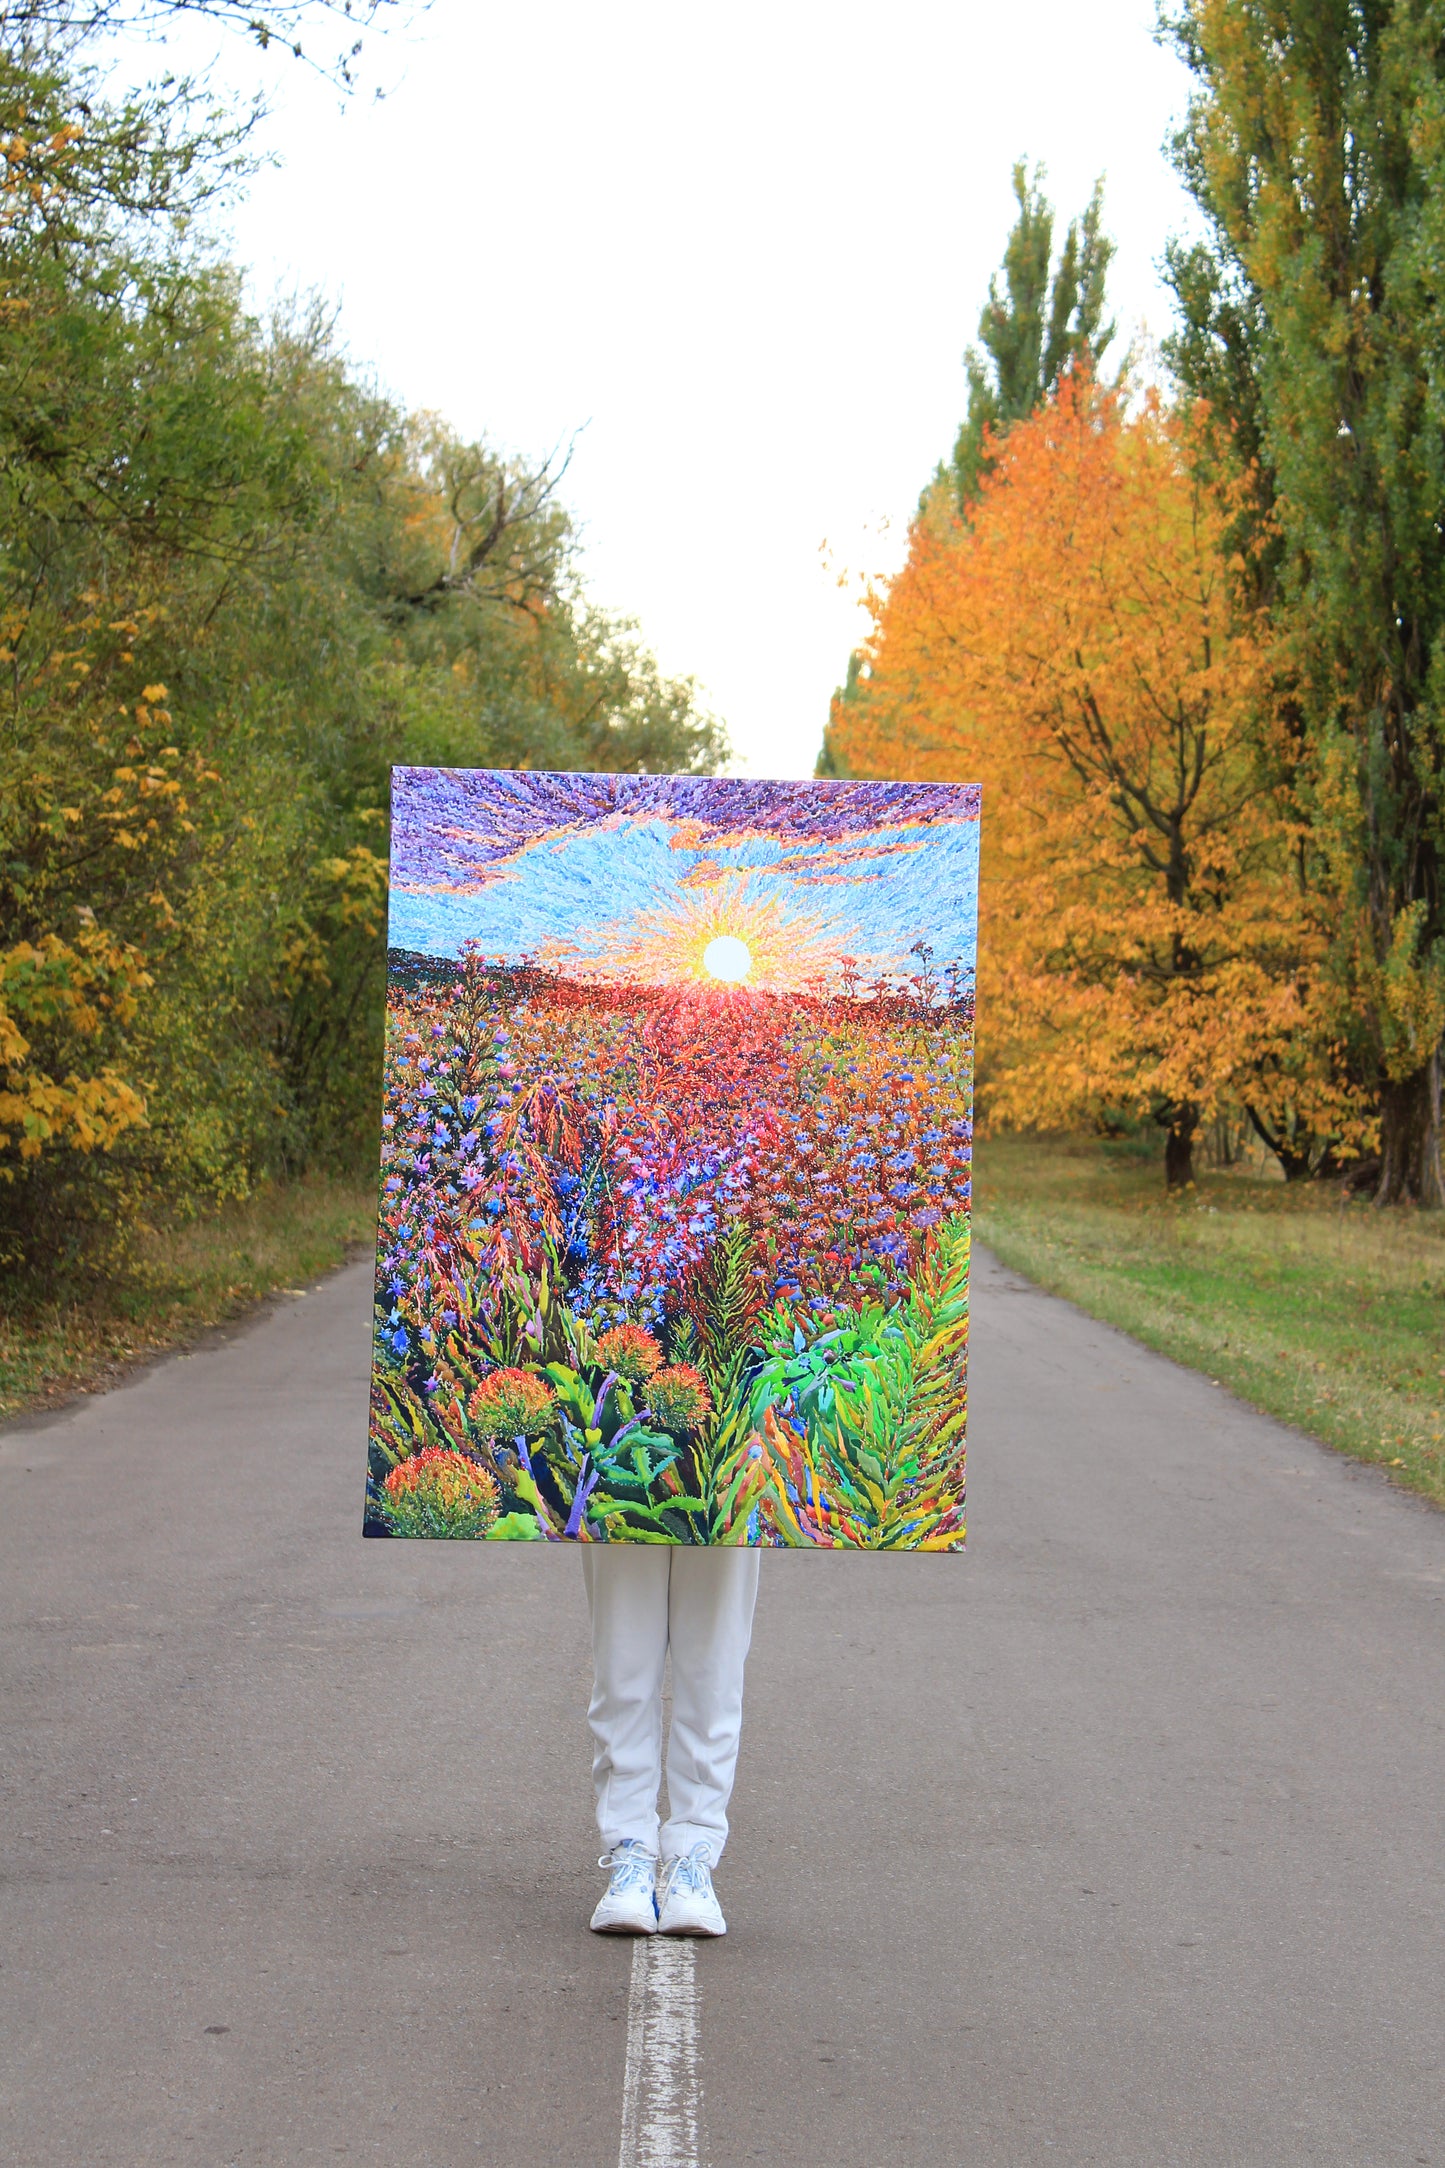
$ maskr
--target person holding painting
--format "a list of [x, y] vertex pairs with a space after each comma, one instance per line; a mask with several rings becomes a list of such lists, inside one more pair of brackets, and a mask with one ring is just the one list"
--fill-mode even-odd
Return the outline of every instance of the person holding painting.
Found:
[[[711, 1880], [728, 1836], [727, 1812], [739, 1747], [744, 1673], [758, 1584], [758, 1549], [644, 1544], [588, 1544], [581, 1554], [592, 1632], [594, 1683], [589, 1712], [597, 1820], [610, 1880], [589, 1924], [596, 1933], [722, 1936], [727, 1926]], [[662, 1688], [669, 1653], [672, 1666], [672, 1719], [666, 1752], [668, 1818], [662, 1823], [658, 1806], [663, 1770]]]

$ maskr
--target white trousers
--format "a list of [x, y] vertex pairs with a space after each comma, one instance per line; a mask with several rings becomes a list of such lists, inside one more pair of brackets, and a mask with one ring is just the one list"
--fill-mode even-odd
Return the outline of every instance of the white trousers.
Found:
[[[760, 1552], [743, 1548], [597, 1544], [580, 1549], [591, 1620], [595, 1679], [588, 1717], [594, 1743], [593, 1773], [598, 1824], [604, 1848], [635, 1838], [667, 1859], [706, 1841], [716, 1863], [729, 1833], [726, 1810], [733, 1784], [740, 1734], [744, 1668], [757, 1592]], [[668, 1821], [659, 1829], [658, 1803], [662, 1772], [662, 1689], [668, 1653], [672, 1663], [672, 1720], [667, 1750]]]

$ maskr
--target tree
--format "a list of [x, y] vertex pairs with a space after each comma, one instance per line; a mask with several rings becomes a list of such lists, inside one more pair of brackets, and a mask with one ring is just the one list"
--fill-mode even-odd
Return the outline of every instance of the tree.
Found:
[[224, 177], [237, 137], [169, 90], [113, 104], [73, 57], [0, 47], [0, 1260], [95, 1263], [138, 1212], [174, 1213], [265, 1178], [370, 1148], [384, 969], [388, 769], [393, 762], [605, 768], [712, 768], [726, 743], [687, 682], [666, 680], [628, 622], [588, 606], [558, 485], [562, 463], [514, 460], [382, 399], [347, 368], [320, 307], [261, 325], [241, 307], [235, 275], [187, 242], [186, 221]]
[[1223, 1102], [1253, 1104], [1275, 1120], [1281, 1081], [1337, 1126], [1359, 1121], [1322, 1058], [1304, 1059], [1322, 932], [1288, 870], [1292, 832], [1269, 741], [1270, 660], [1256, 612], [1240, 604], [1228, 571], [1227, 536], [1235, 506], [1216, 500], [1191, 469], [1187, 425], [1151, 397], [1135, 419], [1081, 368], [1066, 374], [1050, 401], [999, 441], [967, 521], [934, 502], [917, 520], [907, 568], [876, 602], [865, 695], [838, 718], [839, 752], [851, 774], [982, 780], [987, 812], [979, 953], [991, 1020], [980, 1084], [985, 1108], [999, 1118], [1034, 1127], [1145, 1114], [1165, 1130], [1168, 1185], [1190, 1181], [1195, 1131]]
[[[1013, 167], [1012, 184], [1019, 214], [1005, 246], [1002, 293], [995, 274], [978, 328], [984, 351], [969, 346], [964, 355], [969, 399], [950, 462], [939, 465], [920, 508], [926, 510], [932, 496], [944, 491], [966, 515], [1010, 425], [1035, 411], [1076, 361], [1096, 367], [1114, 336], [1114, 324], [1104, 322], [1107, 273], [1115, 245], [1102, 231], [1102, 179], [1096, 184], [1082, 221], [1072, 220], [1056, 264], [1052, 255], [1054, 211], [1042, 193], [1043, 167], [1028, 181], [1025, 160]], [[866, 658], [857, 652], [850, 656], [845, 684], [835, 691], [815, 772], [820, 778], [847, 774], [842, 752], [850, 710], [867, 697]]]
[[[172, 23], [200, 19], [247, 39], [264, 51], [275, 46], [319, 70], [345, 92], [354, 90], [365, 33], [422, 11], [430, 0], [0, 0], [0, 41], [19, 50], [73, 50], [106, 35], [128, 30], [160, 38]], [[344, 42], [331, 58], [318, 60], [308, 39], [312, 26], [325, 26], [327, 35], [339, 34]]]
[[969, 504], [992, 457], [990, 446], [1013, 422], [1033, 412], [1077, 359], [1087, 356], [1096, 369], [1114, 334], [1114, 324], [1104, 322], [1106, 275], [1115, 247], [1102, 231], [1102, 180], [1097, 183], [1082, 219], [1071, 221], [1051, 277], [1054, 211], [1042, 193], [1043, 167], [1037, 168], [1031, 183], [1022, 159], [1013, 168], [1012, 184], [1019, 211], [1003, 257], [1004, 293], [995, 275], [979, 324], [981, 347], [965, 351], [969, 405], [953, 451], [952, 472], [960, 506]]
[[1441, 392], [1445, 337], [1438, 272], [1445, 232], [1445, 11], [1437, 0], [1186, 0], [1163, 24], [1200, 84], [1175, 148], [1179, 168], [1210, 224], [1207, 247], [1174, 251], [1170, 264], [1183, 322], [1170, 354], [1185, 386], [1213, 403], [1216, 451], [1228, 441], [1253, 485], [1254, 510], [1241, 531], [1258, 592], [1271, 597], [1288, 652], [1296, 710], [1293, 772], [1315, 874], [1333, 888], [1338, 923], [1332, 956], [1340, 1028], [1380, 1109], [1379, 1202], [1441, 1203], [1440, 1068], [1445, 1012], [1445, 901], [1441, 894], [1445, 667], [1445, 420]]

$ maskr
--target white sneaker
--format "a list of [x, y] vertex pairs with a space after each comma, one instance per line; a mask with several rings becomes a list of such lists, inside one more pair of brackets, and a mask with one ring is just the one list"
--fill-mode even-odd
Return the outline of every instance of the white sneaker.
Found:
[[611, 1869], [611, 1879], [591, 1918], [590, 1928], [597, 1933], [628, 1934], [655, 1934], [658, 1925], [656, 1899], [657, 1859], [640, 1840], [630, 1839], [621, 1842], [599, 1860], [599, 1866]]
[[701, 1841], [690, 1852], [664, 1860], [658, 1883], [658, 1931], [675, 1935], [721, 1937], [727, 1933], [726, 1923], [713, 1888], [709, 1846]]

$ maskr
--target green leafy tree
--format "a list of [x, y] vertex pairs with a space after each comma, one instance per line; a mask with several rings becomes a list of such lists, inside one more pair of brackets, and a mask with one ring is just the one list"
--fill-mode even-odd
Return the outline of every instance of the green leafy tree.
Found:
[[687, 683], [665, 679], [629, 624], [588, 605], [560, 489], [565, 463], [516, 461], [381, 398], [343, 362], [325, 311], [309, 305], [266, 325], [245, 313], [234, 274], [188, 241], [188, 223], [237, 173], [245, 133], [174, 87], [113, 103], [63, 40], [0, 39], [0, 1243], [9, 1263], [101, 1262], [139, 1215], [172, 1214], [268, 1177], [369, 1150], [380, 1041], [389, 766], [397, 762], [705, 770], [726, 758], [725, 738]]
[[964, 356], [969, 398], [951, 461], [959, 505], [967, 507], [990, 460], [987, 438], [1034, 411], [1076, 357], [1087, 354], [1096, 368], [1114, 335], [1114, 324], [1105, 322], [1107, 273], [1115, 246], [1102, 230], [1102, 181], [1097, 183], [1081, 220], [1071, 221], [1056, 261], [1053, 254], [1054, 210], [1042, 192], [1043, 167], [1029, 179], [1025, 160], [1014, 165], [1012, 183], [1019, 212], [1004, 253], [1002, 292], [995, 274], [979, 324], [980, 347], [970, 347]]
[[[1042, 192], [1043, 167], [1037, 167], [1031, 182], [1022, 159], [1013, 168], [1012, 187], [1019, 211], [1004, 252], [1002, 289], [995, 273], [979, 325], [981, 348], [970, 346], [964, 356], [969, 398], [950, 461], [939, 466], [920, 506], [921, 518], [966, 514], [993, 459], [993, 444], [1011, 424], [1033, 413], [1077, 358], [1095, 367], [1115, 335], [1113, 322], [1105, 322], [1107, 274], [1115, 246], [1103, 231], [1103, 180], [1097, 183], [1082, 219], [1071, 221], [1056, 260], [1053, 249], [1055, 211]], [[870, 694], [867, 666], [861, 650], [850, 655], [845, 683], [835, 691], [814, 774], [835, 779], [849, 773], [840, 747]]]
[[1163, 24], [1200, 86], [1175, 146], [1179, 168], [1210, 225], [1206, 245], [1171, 252], [1170, 268], [1183, 322], [1169, 353], [1185, 388], [1211, 402], [1219, 456], [1234, 456], [1254, 478], [1254, 510], [1242, 538], [1259, 592], [1273, 601], [1285, 649], [1298, 745], [1297, 784], [1310, 835], [1301, 875], [1323, 885], [1335, 905], [1336, 1036], [1379, 1097], [1379, 1201], [1440, 1204], [1440, 1041], [1445, 1022], [1445, 934], [1441, 890], [1445, 672], [1445, 436], [1441, 389], [1445, 342], [1438, 273], [1445, 233], [1445, 10], [1437, 0], [1186, 0]]

